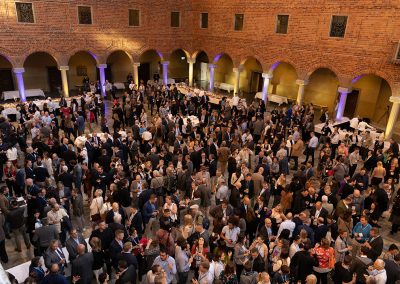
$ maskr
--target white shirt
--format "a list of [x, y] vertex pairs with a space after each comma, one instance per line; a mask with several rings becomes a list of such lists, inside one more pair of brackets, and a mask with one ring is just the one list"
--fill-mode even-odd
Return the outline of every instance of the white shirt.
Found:
[[238, 236], [240, 233], [240, 229], [239, 227], [235, 227], [232, 229], [230, 229], [228, 225], [227, 225], [223, 227], [222, 232], [226, 238], [228, 240], [232, 240], [232, 244], [227, 241], [225, 241], [227, 247], [233, 248], [234, 247], [237, 240]]
[[318, 144], [318, 138], [315, 136], [314, 136], [310, 139], [309, 143], [309, 147], [312, 148], [317, 148]]
[[292, 220], [285, 220], [280, 224], [279, 229], [277, 235], [279, 237], [282, 231], [282, 230], [287, 229], [290, 231], [290, 237], [292, 237], [292, 234], [295, 229], [296, 225], [295, 224]]
[[15, 147], [11, 147], [13, 148], [8, 149], [6, 153], [7, 159], [11, 161], [17, 160], [18, 154], [17, 149]]
[[358, 128], [358, 125], [359, 121], [357, 117], [353, 118], [350, 120], [350, 127], [356, 129]]
[[198, 279], [198, 283], [201, 284], [212, 284], [214, 279], [213, 275], [211, 275], [210, 271], [207, 271], [207, 272], [203, 274], [204, 273], [200, 273]]

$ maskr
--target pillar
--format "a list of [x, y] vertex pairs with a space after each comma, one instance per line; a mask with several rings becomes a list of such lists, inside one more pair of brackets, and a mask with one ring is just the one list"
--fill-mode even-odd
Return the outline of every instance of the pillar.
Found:
[[298, 93], [297, 95], [297, 99], [296, 101], [298, 105], [302, 105], [303, 103], [304, 97], [304, 93], [305, 85], [306, 85], [309, 83], [305, 80], [296, 80], [296, 84], [299, 85]]
[[192, 87], [193, 85], [193, 70], [194, 64], [196, 61], [196, 59], [194, 58], [190, 59], [187, 60], [187, 61], [189, 65], [189, 86]]
[[385, 138], [388, 139], [392, 137], [396, 123], [398, 118], [400, 107], [400, 97], [395, 96], [391, 96], [389, 100], [389, 101], [393, 103], [390, 113], [386, 128], [385, 134]]
[[264, 79], [263, 83], [262, 96], [262, 100], [265, 102], [263, 103], [267, 103], [268, 88], [270, 83], [270, 79], [272, 78], [272, 75], [267, 73], [263, 73], [262, 76]]
[[235, 79], [234, 92], [234, 96], [238, 96], [239, 95], [240, 87], [240, 73], [243, 69], [243, 65], [239, 65], [239, 67], [237, 68], [233, 68], [233, 71], [236, 75]]
[[99, 70], [100, 74], [100, 78], [101, 90], [102, 96], [106, 96], [105, 75], [105, 69], [107, 68], [107, 64], [98, 64], [97, 66]]
[[17, 80], [18, 88], [19, 93], [21, 102], [26, 102], [25, 90], [23, 76], [24, 70], [25, 72], [24, 68], [14, 68], [13, 71], [15, 75]]
[[352, 91], [348, 88], [339, 87], [338, 90], [339, 94], [340, 92], [340, 97], [339, 102], [337, 108], [336, 119], [337, 121], [341, 121], [343, 119], [343, 115], [345, 108], [348, 93], [349, 93]]
[[63, 92], [65, 97], [69, 97], [69, 91], [67, 75], [67, 71], [69, 70], [69, 66], [60, 66], [59, 69], [61, 72], [62, 86]]
[[208, 68], [210, 69], [209, 80], [209, 91], [211, 91], [211, 93], [214, 89], [214, 73], [216, 66], [216, 64], [208, 64]]
[[133, 76], [134, 82], [138, 87], [139, 85], [139, 79], [138, 68], [140, 65], [140, 63], [133, 63]]
[[163, 71], [163, 84], [166, 85], [168, 84], [168, 69], [169, 61], [164, 61], [163, 63], [162, 61]]

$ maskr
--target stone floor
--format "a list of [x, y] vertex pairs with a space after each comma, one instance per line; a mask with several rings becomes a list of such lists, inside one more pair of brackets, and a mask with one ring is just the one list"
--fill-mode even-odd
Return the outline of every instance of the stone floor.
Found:
[[[22, 252], [16, 252], [13, 238], [6, 240], [6, 247], [7, 253], [9, 257], [9, 261], [7, 264], [3, 263], [3, 268], [7, 269], [31, 260], [33, 257], [33, 249], [27, 250], [22, 240]], [[380, 225], [382, 225], [381, 234], [384, 240], [385, 250], [390, 244], [395, 243], [400, 246], [399, 235], [400, 233], [394, 236], [389, 234], [390, 228], [390, 222], [388, 222], [388, 213], [384, 214], [385, 218], [381, 220]], [[87, 221], [86, 231], [84, 233], [84, 237], [86, 238], [90, 237], [91, 229]], [[106, 101], [106, 106], [107, 110], [106, 113], [111, 114], [111, 103], [108, 101]], [[89, 218], [89, 206], [88, 202], [85, 202], [85, 209], [87, 218]], [[275, 105], [273, 106], [268, 106], [268, 111], [277, 106]], [[111, 128], [112, 120], [109, 118], [110, 130]], [[305, 157], [299, 159], [301, 162]], [[318, 153], [315, 153], [316, 157], [318, 157]], [[248, 94], [245, 98], [249, 99]], [[150, 118], [150, 112], [149, 114]]]

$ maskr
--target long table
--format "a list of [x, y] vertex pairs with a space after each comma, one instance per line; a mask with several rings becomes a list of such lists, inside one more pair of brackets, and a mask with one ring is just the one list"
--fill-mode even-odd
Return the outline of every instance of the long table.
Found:
[[[280, 96], [275, 94], [267, 94], [267, 98], [268, 102], [272, 102], [276, 103], [280, 106], [282, 104], [288, 104], [288, 100], [287, 97]], [[262, 92], [257, 92], [255, 96], [255, 98], [260, 99], [262, 99]]]
[[[43, 90], [39, 89], [29, 89], [25, 90], [25, 96], [26, 98], [31, 97], [45, 97]], [[18, 89], [17, 91], [6, 91], [2, 93], [2, 99], [7, 100], [12, 99], [16, 99], [20, 98], [20, 97]]]

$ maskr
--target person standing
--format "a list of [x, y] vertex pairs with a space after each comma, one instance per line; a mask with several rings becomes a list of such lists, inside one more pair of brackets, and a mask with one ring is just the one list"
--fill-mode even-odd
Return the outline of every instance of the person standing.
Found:
[[165, 272], [166, 272], [167, 280], [167, 284], [171, 284], [177, 272], [176, 266], [175, 259], [168, 255], [166, 251], [167, 250], [161, 249], [160, 251], [160, 255], [154, 260], [153, 265], [160, 265]]
[[76, 284], [90, 284], [92, 283], [93, 275], [92, 268], [94, 260], [93, 255], [91, 252], [86, 252], [87, 250], [85, 245], [80, 243], [77, 247], [77, 258], [73, 261], [72, 262], [72, 267], [71, 274], [76, 280], [77, 278]]

